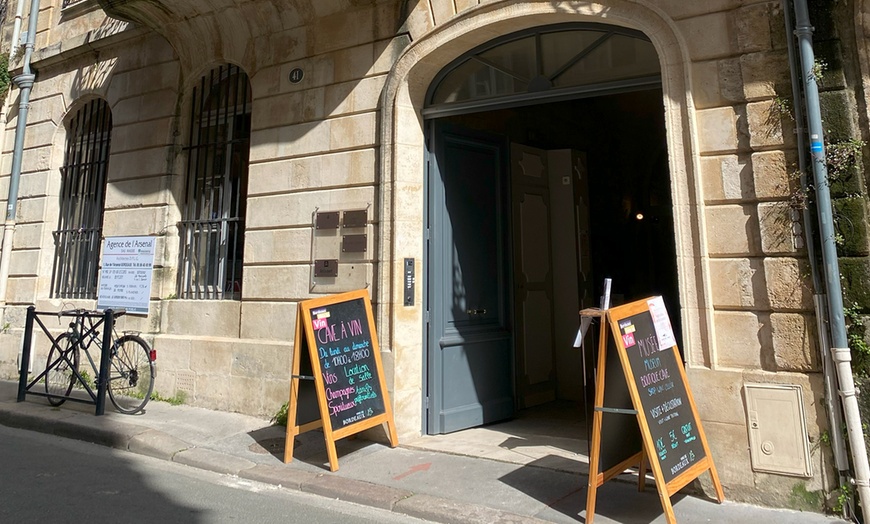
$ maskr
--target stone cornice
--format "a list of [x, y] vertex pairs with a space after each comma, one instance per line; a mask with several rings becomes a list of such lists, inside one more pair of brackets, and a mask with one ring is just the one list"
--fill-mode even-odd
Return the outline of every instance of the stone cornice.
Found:
[[[151, 33], [148, 28], [133, 27], [127, 22], [113, 21], [118, 24], [111, 32], [102, 27], [72, 38], [67, 39], [39, 49], [35, 50], [31, 61], [36, 69], [41, 69], [47, 68], [68, 60], [72, 60], [85, 55], [95, 53], [104, 48]], [[21, 65], [16, 63], [16, 68], [10, 71], [14, 74], [21, 71]]]

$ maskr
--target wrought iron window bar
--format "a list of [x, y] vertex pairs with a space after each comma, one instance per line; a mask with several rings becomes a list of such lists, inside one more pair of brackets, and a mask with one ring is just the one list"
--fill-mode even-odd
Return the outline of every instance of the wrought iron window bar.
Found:
[[224, 65], [214, 69], [202, 78], [199, 86], [194, 89], [187, 152], [188, 187], [182, 219], [179, 223], [180, 251], [180, 265], [178, 285], [178, 297], [188, 299], [240, 299], [241, 291], [244, 238], [244, 224], [250, 131], [250, 91], [247, 75], [234, 65]]
[[111, 112], [105, 100], [95, 99], [77, 111], [69, 125], [64, 165], [61, 169], [61, 190], [59, 206], [58, 227], [53, 233], [55, 244], [55, 257], [51, 288], [53, 297], [92, 299], [96, 297], [109, 150], [112, 125]]

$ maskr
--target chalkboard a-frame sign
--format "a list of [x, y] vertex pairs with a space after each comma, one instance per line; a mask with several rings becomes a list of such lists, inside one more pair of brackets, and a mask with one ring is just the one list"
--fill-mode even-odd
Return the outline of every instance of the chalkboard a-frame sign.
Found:
[[[366, 289], [300, 302], [298, 309], [291, 380], [284, 462], [292, 461], [295, 436], [310, 430], [322, 427], [331, 471], [336, 471], [339, 467], [335, 444], [337, 440], [386, 423], [391, 446], [396, 447], [398, 443], [392, 409], [385, 382], [370, 300]], [[314, 410], [311, 404], [315, 395], [318, 409]]]
[[[651, 468], [668, 524], [677, 523], [669, 497], [709, 470], [719, 503], [724, 500], [724, 493], [709, 448], [662, 299], [653, 297], [600, 312], [606, 321], [602, 322], [593, 424], [593, 435], [590, 459], [590, 476], [588, 485], [586, 523], [593, 523], [597, 487], [633, 463], [639, 466], [639, 489], [643, 489], [646, 463]], [[606, 414], [611, 417], [635, 416], [640, 431], [641, 448], [637, 454], [633, 445], [620, 452], [626, 459], [609, 468], [601, 469], [612, 446], [619, 445], [619, 439], [602, 439]], [[616, 398], [605, 393], [609, 389], [623, 390], [627, 387], [633, 409], [606, 405], [608, 398]], [[615, 366], [621, 367], [624, 382], [612, 372]], [[608, 348], [617, 350], [618, 362], [608, 355]]]

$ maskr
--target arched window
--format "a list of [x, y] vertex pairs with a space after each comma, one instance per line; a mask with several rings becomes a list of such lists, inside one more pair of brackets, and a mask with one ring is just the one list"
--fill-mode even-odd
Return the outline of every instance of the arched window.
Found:
[[96, 297], [108, 161], [112, 126], [112, 115], [107, 103], [100, 99], [94, 99], [78, 110], [69, 121], [67, 128], [67, 141], [62, 174], [58, 227], [54, 233], [55, 257], [52, 278], [52, 296], [58, 298], [77, 298], [92, 299]]
[[187, 153], [187, 188], [179, 231], [180, 235], [180, 265], [178, 287], [178, 298], [195, 299], [239, 299], [241, 294], [246, 198], [250, 135], [250, 90], [248, 76], [235, 65], [222, 65], [210, 71], [193, 90]]
[[472, 107], [499, 106], [522, 105], [530, 100], [574, 98], [586, 92], [618, 91], [660, 84], [660, 66], [656, 50], [646, 36], [637, 31], [603, 24], [573, 23], [546, 26], [507, 35], [487, 43], [465, 54], [450, 64], [435, 78], [427, 98], [426, 116], [445, 116]]

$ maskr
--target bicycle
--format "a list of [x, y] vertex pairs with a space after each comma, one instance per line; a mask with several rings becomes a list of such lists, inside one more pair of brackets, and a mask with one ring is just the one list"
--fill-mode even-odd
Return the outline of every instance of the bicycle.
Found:
[[[45, 390], [47, 399], [52, 406], [59, 406], [67, 400], [77, 380], [85, 387], [92, 398], [97, 398], [85, 379], [86, 370], [80, 371], [80, 352], [84, 352], [94, 374], [94, 386], [99, 384], [99, 367], [88, 351], [93, 344], [102, 352], [102, 340], [97, 329], [102, 322], [93, 320], [98, 313], [82, 309], [60, 311], [57, 316], [74, 316], [66, 332], [58, 336], [49, 352], [45, 372]], [[155, 364], [156, 352], [137, 333], [124, 331], [122, 336], [118, 336], [113, 327], [112, 339], [109, 358], [109, 373], [107, 389], [111, 402], [120, 413], [133, 414], [140, 412], [148, 402], [152, 393], [156, 374]], [[115, 310], [114, 317], [125, 315], [125, 310]]]

